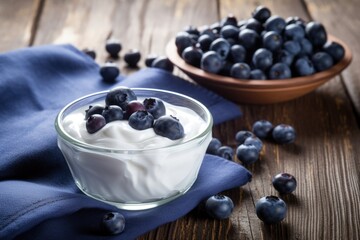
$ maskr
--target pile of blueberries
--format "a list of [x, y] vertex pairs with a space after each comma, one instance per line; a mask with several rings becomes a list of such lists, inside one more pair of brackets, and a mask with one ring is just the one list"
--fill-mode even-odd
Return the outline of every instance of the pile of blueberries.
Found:
[[[159, 68], [171, 72], [173, 71], [174, 66], [170, 60], [165, 56], [160, 56], [153, 54], [149, 54], [145, 59], [145, 65], [148, 67]], [[120, 70], [117, 64], [111, 60], [104, 63], [100, 68], [100, 74], [105, 82], [113, 83], [116, 79], [120, 73]], [[119, 59], [119, 56], [122, 49], [122, 44], [119, 40], [114, 38], [111, 38], [106, 41], [105, 45], [105, 49], [111, 58], [112, 59]], [[131, 49], [124, 54], [123, 58], [128, 67], [138, 69], [138, 64], [141, 58], [141, 52], [137, 49]], [[93, 59], [96, 60], [96, 52], [91, 49], [86, 48], [82, 51]]]
[[117, 120], [128, 120], [129, 125], [136, 130], [142, 130], [150, 128], [153, 128], [156, 134], [174, 140], [182, 138], [184, 135], [184, 128], [176, 117], [166, 115], [166, 109], [162, 100], [154, 97], [150, 98], [145, 98], [142, 102], [137, 100], [136, 94], [128, 87], [121, 86], [111, 89], [107, 94], [105, 100], [105, 106], [99, 105], [90, 106], [85, 112], [86, 127], [87, 131], [91, 134], [96, 132], [102, 128], [108, 123]]
[[[287, 124], [280, 124], [274, 127], [270, 121], [264, 120], [255, 121], [252, 127], [252, 131], [247, 131], [243, 130], [236, 133], [235, 138], [238, 145], [235, 156], [245, 165], [249, 165], [257, 161], [263, 146], [261, 139], [271, 139], [279, 144], [285, 144], [294, 143], [296, 136], [296, 132], [294, 128]], [[255, 206], [257, 216], [263, 221], [268, 224], [274, 224], [280, 222], [285, 218], [287, 210], [286, 203], [280, 198], [276, 196], [267, 196], [258, 200]], [[234, 205], [231, 199], [224, 195], [219, 194], [211, 197], [206, 202], [205, 208], [208, 214], [213, 217], [220, 219], [228, 218], [232, 212]], [[296, 189], [297, 183], [295, 177], [288, 173], [280, 173], [272, 178], [272, 184], [277, 191], [281, 194], [290, 194]], [[234, 150], [229, 146], [223, 146], [219, 139], [213, 138], [208, 146], [207, 153], [220, 156], [229, 160], [234, 160]]]
[[179, 55], [189, 64], [202, 69], [206, 72], [228, 76], [240, 79], [255, 79], [259, 80], [272, 79], [284, 79], [301, 76], [307, 76], [330, 68], [344, 57], [344, 49], [342, 45], [334, 41], [328, 40], [326, 29], [320, 22], [311, 21], [307, 23], [299, 17], [290, 17], [286, 19], [276, 15], [272, 15], [270, 9], [264, 6], [258, 6], [252, 13], [252, 17], [248, 19], [239, 21], [233, 15], [229, 15], [220, 21], [198, 29], [193, 26], [188, 26], [176, 35], [175, 42]]

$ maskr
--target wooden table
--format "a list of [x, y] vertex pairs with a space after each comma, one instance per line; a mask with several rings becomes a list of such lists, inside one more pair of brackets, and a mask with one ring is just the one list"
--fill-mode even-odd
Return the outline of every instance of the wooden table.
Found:
[[[236, 206], [230, 219], [220, 221], [205, 217], [195, 210], [177, 221], [164, 225], [141, 237], [140, 239], [360, 239], [360, 134], [359, 130], [360, 96], [360, 40], [360, 3], [356, 0], [306, 0], [292, 1], [280, 0], [276, 1], [250, 0], [166, 0], [121, 1], [111, 0], [104, 1], [96, 0], [0, 0], [0, 52], [28, 46], [55, 43], [71, 43], [81, 49], [86, 47], [95, 49], [98, 55], [97, 61], [102, 64], [107, 56], [104, 47], [105, 40], [110, 37], [119, 38], [123, 44], [123, 53], [131, 48], [138, 48], [145, 57], [148, 53], [165, 54], [165, 45], [174, 34], [190, 24], [197, 26], [212, 23], [231, 13], [240, 18], [248, 18], [257, 4], [263, 4], [272, 9], [273, 13], [284, 17], [291, 16], [298, 16], [306, 20], [317, 20], [322, 22], [330, 33], [343, 39], [353, 51], [354, 59], [351, 65], [344, 72], [310, 94], [290, 102], [271, 105], [241, 105], [244, 114], [243, 118], [227, 122], [214, 127], [214, 135], [222, 140], [224, 144], [235, 147], [234, 135], [238, 130], [251, 127], [253, 122], [260, 119], [267, 119], [276, 124], [285, 123], [293, 125], [299, 134], [295, 144], [281, 146], [266, 142], [264, 153], [258, 162], [249, 168], [253, 174], [253, 181], [242, 188], [234, 189], [226, 192], [233, 200]], [[286, 219], [280, 224], [269, 226], [263, 224], [256, 216], [254, 206], [257, 199], [270, 194], [277, 195], [271, 184], [271, 176], [284, 171], [293, 174], [298, 179], [298, 187], [295, 194], [283, 197], [288, 204], [288, 213]], [[124, 68], [124, 62], [119, 61], [123, 74], [131, 74], [131, 70]], [[178, 70], [174, 73], [185, 77]], [[142, 60], [141, 67], [145, 67]]]

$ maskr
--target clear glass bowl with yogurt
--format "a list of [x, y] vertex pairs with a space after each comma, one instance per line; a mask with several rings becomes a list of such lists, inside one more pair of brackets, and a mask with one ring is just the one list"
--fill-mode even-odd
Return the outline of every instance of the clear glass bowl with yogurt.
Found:
[[140, 88], [132, 88], [139, 99], [154, 97], [161, 99], [165, 102], [167, 113], [179, 119], [184, 128], [185, 136], [177, 140], [172, 140], [155, 134], [153, 129], [139, 130], [131, 129], [124, 119], [109, 123], [97, 132], [93, 134], [87, 133], [85, 129], [85, 111], [90, 105], [103, 104], [108, 91], [100, 92], [85, 96], [70, 103], [60, 111], [55, 121], [55, 125], [58, 135], [58, 145], [64, 156], [77, 186], [89, 196], [127, 210], [138, 210], [152, 208], [168, 202], [186, 193], [191, 187], [196, 179], [208, 145], [212, 137], [212, 128], [213, 122], [211, 114], [203, 104], [185, 95], [163, 90]]

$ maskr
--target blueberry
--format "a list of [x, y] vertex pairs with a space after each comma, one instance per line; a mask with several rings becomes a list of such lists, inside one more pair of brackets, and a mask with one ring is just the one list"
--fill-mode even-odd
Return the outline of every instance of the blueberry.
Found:
[[102, 112], [102, 115], [105, 119], [107, 124], [108, 123], [117, 120], [122, 120], [124, 115], [123, 112], [122, 108], [116, 105], [109, 105], [111, 106], [106, 106]]
[[184, 49], [188, 47], [193, 45], [194, 42], [189, 33], [185, 32], [178, 32], [175, 38], [175, 44], [177, 48], [179, 54], [181, 55]]
[[222, 19], [220, 23], [221, 27], [223, 27], [227, 25], [237, 26], [237, 21], [236, 17], [232, 14], [228, 14], [225, 18]]
[[327, 41], [327, 34], [325, 28], [321, 23], [312, 21], [306, 24], [305, 32], [307, 37], [313, 45], [314, 46], [317, 48], [321, 48]]
[[115, 81], [118, 76], [120, 72], [120, 71], [118, 67], [115, 63], [111, 62], [106, 62], [105, 64], [100, 67], [100, 74], [105, 82], [107, 82], [111, 83]]
[[125, 227], [125, 220], [124, 216], [120, 213], [116, 212], [109, 212], [104, 215], [100, 224], [101, 229], [105, 232], [103, 233], [115, 235], [120, 233], [124, 231]]
[[249, 79], [251, 70], [250, 66], [246, 63], [235, 63], [231, 68], [230, 72], [230, 76], [239, 79]]
[[128, 122], [131, 127], [137, 130], [144, 130], [152, 127], [154, 122], [154, 117], [149, 113], [145, 110], [139, 110], [137, 111], [132, 113], [129, 117]]
[[[220, 22], [216, 21], [218, 22], [215, 22], [210, 25], [210, 30], [211, 28], [212, 32], [217, 31], [215, 32], [220, 32], [222, 27]], [[225, 24], [224, 28], [226, 26]]]
[[82, 50], [82, 51], [93, 59], [95, 60], [96, 58], [96, 54], [95, 50], [90, 49], [86, 48]]
[[285, 42], [284, 41], [283, 48], [286, 50], [291, 54], [294, 56], [295, 56], [301, 52], [301, 47], [298, 41], [290, 40]]
[[291, 78], [291, 71], [289, 67], [289, 66], [284, 63], [276, 63], [270, 68], [269, 73], [269, 78], [272, 79], [284, 79]]
[[304, 20], [297, 16], [291, 16], [287, 18], [286, 19], [286, 25], [295, 24], [297, 24], [305, 29], [305, 20]]
[[337, 42], [329, 41], [323, 46], [323, 51], [329, 54], [333, 59], [335, 63], [339, 62], [343, 58], [345, 54], [345, 50], [343, 46]]
[[258, 218], [267, 224], [275, 224], [280, 222], [286, 217], [287, 209], [286, 203], [281, 199], [275, 196], [267, 196], [262, 198], [261, 198], [256, 202], [255, 207]]
[[295, 177], [290, 174], [286, 173], [280, 173], [273, 177], [272, 182], [273, 185], [276, 190], [281, 194], [287, 194], [291, 193], [295, 190], [297, 186], [297, 182], [295, 178]]
[[166, 114], [166, 109], [164, 104], [162, 100], [154, 97], [152, 98], [148, 98], [144, 99], [143, 104], [146, 110], [153, 115], [154, 118], [156, 119]]
[[222, 27], [220, 31], [220, 33], [221, 37], [225, 39], [230, 38], [237, 39], [239, 32], [239, 31], [238, 27], [231, 25], [227, 25], [223, 27]]
[[87, 120], [90, 116], [95, 114], [99, 114], [101, 115], [104, 109], [104, 107], [100, 105], [94, 105], [93, 107], [91, 104], [87, 110], [85, 110], [85, 120]]
[[172, 72], [174, 68], [174, 66], [173, 64], [167, 57], [163, 56], [159, 56], [153, 61], [151, 67], [156, 68], [162, 69], [166, 71]]
[[150, 67], [151, 67], [153, 62], [158, 56], [159, 55], [154, 54], [150, 54], [146, 56], [145, 61], [145, 66]]
[[229, 218], [229, 217], [233, 211], [234, 207], [233, 201], [228, 197], [224, 195], [214, 195], [207, 199], [205, 203], [205, 209], [208, 215], [214, 218], [219, 219], [225, 219]]
[[236, 150], [236, 155], [237, 157], [242, 163], [246, 165], [251, 164], [257, 161], [259, 157], [260, 153], [259, 149], [253, 144], [248, 144], [242, 143], [244, 144], [239, 145]]
[[[218, 31], [217, 30], [209, 28], [207, 25], [200, 33], [200, 36], [204, 35], [208, 35], [211, 39], [212, 41], [216, 39], [218, 37], [217, 34], [214, 33], [214, 31]], [[219, 28], [220, 30], [220, 25]], [[199, 38], [200, 40], [200, 37]]]
[[229, 59], [233, 62], [236, 63], [241, 62], [245, 62], [246, 58], [246, 50], [242, 45], [236, 44], [232, 46], [231, 46], [229, 55]]
[[262, 38], [263, 46], [265, 48], [271, 51], [275, 51], [281, 48], [282, 44], [282, 38], [280, 34], [274, 31], [269, 31], [264, 34]]
[[330, 68], [334, 65], [334, 62], [332, 58], [328, 53], [324, 52], [318, 52], [314, 54], [311, 59], [313, 64], [315, 68], [318, 72], [326, 70]]
[[229, 61], [225, 61], [224, 60], [223, 65], [221, 69], [217, 74], [225, 76], [231, 76], [231, 69], [234, 64], [231, 62]]
[[269, 68], [273, 63], [273, 54], [268, 50], [264, 48], [260, 48], [256, 50], [252, 58], [252, 62], [256, 69], [257, 68], [263, 70], [265, 70]]
[[209, 35], [205, 34], [203, 35], [201, 35], [198, 40], [198, 44], [199, 44], [201, 49], [203, 52], [207, 52], [210, 48], [210, 46], [213, 40]]
[[258, 69], [253, 69], [252, 71], [251, 69], [250, 75], [250, 79], [259, 80], [266, 80], [266, 78], [267, 80], [266, 75], [262, 70]]
[[220, 56], [214, 51], [209, 51], [205, 53], [204, 53], [201, 60], [201, 69], [202, 69], [207, 72], [214, 73], [218, 73], [221, 69], [223, 65], [223, 62]]
[[260, 23], [257, 19], [253, 18], [249, 18], [246, 23], [245, 28], [253, 30], [257, 32], [258, 33], [260, 33], [263, 29], [263, 25], [262, 27], [261, 21]]
[[86, 126], [87, 132], [91, 134], [96, 132], [102, 128], [106, 125], [106, 121], [104, 117], [102, 115], [98, 114], [94, 114], [90, 116], [89, 117], [86, 121]]
[[222, 145], [221, 141], [217, 138], [212, 138], [207, 148], [206, 153], [214, 155], [218, 155], [218, 151], [219, 149]]
[[220, 146], [222, 147], [218, 148], [217, 155], [225, 159], [229, 160], [233, 160], [234, 151], [233, 150], [230, 146]]
[[224, 38], [218, 38], [211, 43], [210, 47], [210, 51], [214, 51], [219, 55], [222, 60], [225, 60], [227, 57], [230, 51], [231, 46], [230, 45]]
[[271, 12], [268, 7], [263, 6], [259, 6], [255, 8], [255, 9], [252, 13], [252, 17], [258, 20], [259, 22], [263, 23], [271, 16]]
[[182, 53], [182, 57], [186, 63], [190, 64], [191, 65], [196, 67], [200, 67], [200, 64], [203, 53], [201, 49], [194, 46], [188, 46], [190, 47], [185, 48], [183, 52]]
[[196, 29], [198, 28], [192, 25], [189, 25], [185, 27], [184, 30], [186, 32], [190, 34], [191, 35], [199, 35], [200, 33], [198, 29]]
[[107, 94], [105, 100], [106, 105], [116, 105], [120, 106], [123, 110], [125, 110], [128, 103], [129, 102], [137, 99], [136, 95], [135, 94], [130, 88], [122, 86], [120, 86], [110, 90]]
[[299, 56], [309, 56], [313, 54], [313, 46], [311, 42], [306, 38], [301, 38], [303, 39], [298, 40], [299, 45], [300, 43], [301, 50], [299, 54]]
[[299, 40], [305, 37], [305, 32], [304, 28], [299, 25], [299, 24], [294, 23], [286, 26], [284, 32], [285, 38], [291, 40]]
[[293, 55], [288, 51], [284, 49], [280, 49], [282, 50], [277, 51], [275, 55], [275, 60], [276, 62], [283, 63], [289, 66], [291, 66], [293, 62], [294, 58], [294, 55]]
[[273, 125], [270, 121], [266, 120], [259, 120], [255, 122], [254, 122], [252, 126], [252, 132], [258, 137], [264, 139], [270, 137], [271, 137], [271, 133], [273, 129]]
[[124, 57], [124, 61], [128, 64], [129, 67], [136, 68], [139, 61], [140, 61], [141, 57], [141, 53], [136, 49], [132, 49], [128, 51], [130, 52], [125, 53]]
[[276, 15], [269, 17], [264, 24], [265, 30], [268, 31], [274, 31], [280, 34], [282, 33], [286, 25], [286, 24], [285, 20], [281, 17]]
[[260, 44], [260, 38], [259, 34], [255, 31], [250, 29], [244, 29], [240, 31], [238, 39], [239, 39], [239, 43], [245, 47], [246, 49], [250, 49], [250, 50], [258, 48], [258, 47]]
[[141, 102], [137, 100], [131, 100], [133, 101], [129, 101], [125, 108], [125, 111], [124, 118], [127, 119], [131, 116], [134, 112], [142, 110], [146, 110], [146, 109], [142, 102]]
[[263, 145], [262, 141], [257, 137], [255, 136], [251, 136], [253, 137], [249, 137], [245, 139], [244, 144], [245, 145], [249, 145], [251, 144], [255, 146], [259, 152], [261, 152]]
[[291, 126], [286, 124], [280, 124], [275, 127], [274, 128], [272, 132], [272, 137], [277, 143], [284, 144], [292, 143], [295, 141], [296, 135], [295, 129]]
[[119, 40], [111, 38], [112, 39], [108, 39], [106, 42], [105, 48], [108, 53], [109, 53], [111, 57], [116, 58], [118, 57], [118, 55], [122, 48], [122, 45]]
[[243, 144], [246, 139], [247, 138], [255, 135], [252, 132], [244, 130], [240, 130], [242, 131], [238, 131], [235, 136], [235, 139], [238, 145], [239, 145]]
[[176, 118], [172, 116], [162, 116], [156, 120], [153, 126], [155, 133], [161, 136], [168, 138], [172, 140], [176, 140], [181, 138], [184, 137], [184, 129], [182, 125], [177, 118]]
[[300, 76], [307, 76], [312, 74], [315, 73], [315, 69], [313, 64], [308, 57], [301, 57], [296, 60], [294, 66], [296, 73]]

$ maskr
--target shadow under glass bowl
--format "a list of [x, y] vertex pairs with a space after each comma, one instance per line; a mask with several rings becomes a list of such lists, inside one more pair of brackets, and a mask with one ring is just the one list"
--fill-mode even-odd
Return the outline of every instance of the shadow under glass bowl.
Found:
[[333, 36], [329, 35], [329, 40], [337, 42], [343, 46], [345, 50], [345, 54], [342, 60], [326, 71], [319, 72], [309, 76], [278, 80], [243, 80], [225, 76], [210, 73], [186, 63], [178, 53], [175, 43], [175, 39], [173, 39], [166, 45], [166, 53], [170, 61], [192, 79], [199, 84], [214, 91], [223, 96], [238, 103], [257, 104], [270, 104], [292, 100], [311, 92], [337, 75], [341, 73], [351, 62], [352, 58], [352, 54], [348, 46], [341, 40]]

